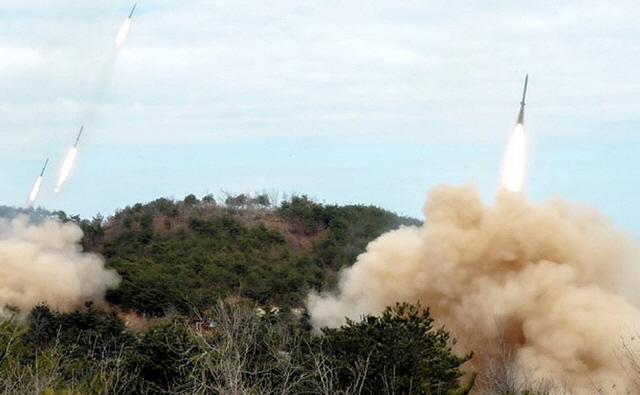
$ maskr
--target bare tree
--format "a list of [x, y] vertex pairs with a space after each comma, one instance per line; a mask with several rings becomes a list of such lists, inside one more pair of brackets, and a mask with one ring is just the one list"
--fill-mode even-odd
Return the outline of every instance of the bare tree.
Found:
[[524, 370], [517, 365], [513, 352], [508, 348], [504, 333], [499, 323], [496, 322], [498, 337], [498, 356], [483, 353], [483, 357], [486, 361], [484, 370], [479, 381], [481, 394], [486, 395], [547, 395], [554, 392], [554, 385], [553, 381], [549, 380], [538, 381], [534, 380], [535, 368], [528, 370]]
[[337, 367], [332, 364], [327, 353], [323, 352], [321, 346], [309, 344], [309, 338], [300, 331], [292, 331], [287, 325], [292, 323], [286, 319], [299, 320], [293, 316], [286, 318], [267, 311], [266, 315], [260, 316], [257, 311], [249, 306], [231, 305], [220, 301], [211, 313], [214, 327], [210, 329], [203, 328], [196, 336], [200, 351], [192, 360], [193, 369], [190, 376], [191, 394], [208, 394], [243, 395], [253, 394], [276, 395], [312, 394], [325, 395], [362, 395], [370, 363], [368, 358], [354, 363], [351, 368], [354, 381], [347, 389], [342, 389], [337, 385], [338, 375]]
[[211, 311], [212, 321], [215, 325], [210, 332], [200, 331], [196, 337], [200, 351], [192, 360], [193, 368], [190, 379], [192, 386], [193, 394], [219, 394], [242, 395], [251, 393], [252, 383], [246, 382], [247, 367], [252, 356], [252, 345], [256, 340], [258, 329], [257, 322], [252, 311], [246, 309], [234, 308], [220, 300], [215, 308]]

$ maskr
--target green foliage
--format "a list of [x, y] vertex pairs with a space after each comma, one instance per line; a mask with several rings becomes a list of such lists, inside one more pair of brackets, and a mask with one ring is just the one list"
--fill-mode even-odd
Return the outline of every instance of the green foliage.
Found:
[[25, 341], [29, 342], [37, 349], [42, 350], [50, 346], [56, 337], [58, 329], [59, 329], [58, 318], [50, 309], [47, 305], [38, 305], [32, 309], [27, 319], [28, 325], [28, 329], [24, 336]]
[[88, 249], [102, 253], [109, 267], [114, 269], [123, 277], [119, 288], [107, 292], [107, 300], [127, 310], [135, 310], [151, 316], [161, 316], [173, 311], [188, 315], [205, 310], [216, 300], [229, 294], [241, 295], [262, 303], [280, 304], [287, 303], [300, 305], [308, 289], [323, 289], [334, 280], [340, 268], [353, 262], [370, 241], [384, 232], [402, 225], [420, 223], [374, 207], [324, 205], [314, 202], [305, 196], [294, 196], [274, 210], [267, 194], [255, 195], [227, 195], [225, 207], [216, 206], [211, 195], [200, 200], [189, 194], [182, 202], [161, 198], [144, 205], [139, 203], [121, 210], [106, 220], [99, 217], [91, 221], [79, 221], [85, 230], [83, 242]]
[[15, 321], [15, 316], [11, 316], [11, 317], [0, 322], [0, 368], [4, 369], [13, 362], [11, 361], [18, 356], [22, 355], [25, 351], [23, 347], [21, 335], [24, 331]]
[[98, 310], [89, 303], [81, 310], [65, 313], [53, 311], [43, 304], [30, 311], [26, 328], [22, 328], [11, 319], [0, 322], [0, 393], [9, 395], [27, 393], [38, 394], [101, 395], [166, 394], [186, 395], [205, 394], [405, 394], [467, 394], [469, 386], [460, 385], [460, 365], [470, 357], [457, 357], [451, 351], [451, 341], [445, 329], [434, 329], [427, 310], [405, 304], [389, 308], [379, 317], [366, 316], [361, 323], [350, 321], [340, 329], [325, 329], [321, 334], [313, 334], [306, 315], [296, 314], [286, 306], [278, 309], [265, 306], [259, 310], [254, 303], [217, 301], [201, 314], [197, 324], [178, 315], [156, 319], [146, 331], [133, 335], [116, 315]]
[[251, 203], [259, 206], [266, 207], [270, 206], [272, 202], [267, 194], [261, 194], [254, 197], [250, 200]]
[[316, 203], [309, 199], [306, 195], [300, 196], [293, 196], [290, 201], [283, 201], [278, 211], [281, 216], [294, 222], [301, 233], [308, 235], [316, 233], [322, 227], [326, 227], [327, 223], [326, 212], [325, 208], [320, 204]]
[[113, 312], [106, 314], [99, 312], [91, 302], [87, 302], [84, 311], [77, 310], [69, 313], [52, 312], [48, 306], [44, 305], [37, 306], [32, 310], [27, 318], [27, 329], [23, 335], [24, 342], [30, 345], [36, 350], [45, 350], [56, 343], [78, 356], [114, 355], [118, 352], [121, 347], [131, 345], [133, 340], [132, 335], [126, 331], [122, 320]]
[[197, 205], [199, 202], [195, 195], [191, 194], [189, 195], [188, 195], [184, 198], [183, 203], [185, 206], [190, 207]]
[[452, 353], [450, 334], [443, 329], [432, 329], [433, 321], [427, 309], [421, 310], [419, 305], [411, 305], [405, 303], [386, 308], [380, 317], [367, 315], [359, 322], [349, 320], [346, 325], [338, 329], [323, 329], [322, 347], [331, 357], [332, 364], [337, 368], [339, 385], [344, 391], [355, 383], [360, 382], [364, 393], [371, 394], [399, 393], [404, 394], [445, 394], [460, 390], [459, 379], [463, 374], [459, 367], [472, 356], [458, 357]]
[[227, 206], [234, 207], [243, 207], [247, 205], [249, 201], [249, 197], [244, 194], [240, 194], [235, 196], [230, 195], [225, 199], [225, 203]]
[[330, 205], [323, 206], [310, 200], [306, 195], [292, 197], [290, 201], [283, 202], [278, 210], [279, 214], [284, 218], [293, 222], [300, 233], [307, 235], [312, 235], [326, 229], [328, 234], [314, 244], [314, 253], [320, 258], [324, 265], [337, 269], [354, 262], [357, 256], [364, 251], [367, 244], [385, 232], [406, 225], [419, 226], [421, 222], [412, 218], [400, 217], [395, 214], [373, 206], [353, 205], [344, 206]]
[[242, 193], [237, 195], [227, 194], [224, 202], [227, 207], [236, 208], [242, 208], [259, 207], [264, 209], [271, 206], [271, 200], [267, 194], [261, 194], [253, 196]]
[[203, 195], [202, 202], [205, 203], [210, 204], [214, 204], [216, 203], [215, 199], [212, 194], [208, 194], [204, 196]]
[[143, 386], [146, 384], [152, 388], [151, 393], [163, 393], [184, 385], [189, 371], [191, 357], [195, 354], [196, 346], [188, 329], [185, 320], [179, 317], [171, 317], [156, 323], [143, 335], [131, 356], [129, 362], [131, 369], [138, 369]]
[[87, 220], [80, 220], [76, 223], [81, 227], [84, 236], [82, 240], [83, 248], [89, 250], [97, 248], [101, 240], [104, 236], [104, 226], [103, 228], [104, 218], [98, 213], [91, 221]]
[[155, 316], [163, 315], [173, 309], [185, 314], [203, 310], [217, 299], [231, 292], [237, 292], [261, 302], [282, 300], [295, 295], [298, 301], [301, 297], [300, 293], [309, 287], [320, 287], [324, 273], [316, 261], [304, 255], [292, 253], [286, 244], [284, 235], [278, 231], [261, 225], [246, 227], [230, 215], [205, 219], [194, 217], [188, 219], [188, 228], [162, 235], [143, 236], [144, 226], [138, 231], [124, 231], [104, 247], [109, 266], [115, 268], [123, 278], [119, 289], [108, 291], [107, 300], [128, 309], [133, 309]]
[[314, 245], [314, 251], [326, 265], [337, 268], [352, 264], [360, 253], [364, 252], [367, 244], [382, 234], [390, 230], [395, 229], [403, 225], [420, 225], [419, 221], [405, 217], [401, 217], [379, 208], [372, 206], [351, 205], [342, 207], [336, 206], [326, 206], [323, 217], [329, 230], [328, 235]]
[[135, 374], [121, 370], [123, 353], [133, 350], [133, 335], [126, 330], [123, 323], [115, 314], [100, 312], [88, 302], [84, 310], [67, 313], [54, 312], [44, 305], [38, 306], [31, 311], [25, 321], [26, 327], [15, 324], [13, 318], [0, 322], [0, 349], [5, 353], [0, 355], [0, 393], [5, 394], [41, 393], [54, 394], [128, 394], [126, 388]]

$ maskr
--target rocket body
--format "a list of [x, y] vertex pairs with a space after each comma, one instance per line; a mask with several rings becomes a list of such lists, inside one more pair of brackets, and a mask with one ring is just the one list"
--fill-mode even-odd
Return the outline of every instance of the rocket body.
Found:
[[40, 174], [40, 177], [44, 176], [43, 175], [49, 160], [49, 158], [47, 158], [43, 167]]
[[82, 133], [84, 126], [82, 125], [80, 129], [76, 139], [73, 147], [77, 147], [78, 143]]
[[78, 133], [77, 137], [73, 146], [70, 150], [65, 159], [61, 168], [59, 177], [58, 182], [54, 190], [55, 194], [59, 192], [63, 184], [66, 180], [70, 172], [72, 166], [74, 162], [77, 151], [77, 146], [83, 130], [84, 126], [82, 125]]
[[32, 206], [35, 202], [40, 191], [43, 179], [43, 175], [49, 160], [49, 158], [47, 158], [39, 176], [38, 176], [30, 193], [28, 201], [30, 206]]
[[528, 73], [525, 78], [523, 94], [522, 99], [520, 105], [520, 111], [518, 116], [517, 123], [520, 124], [524, 125], [524, 110], [526, 93], [528, 81]]

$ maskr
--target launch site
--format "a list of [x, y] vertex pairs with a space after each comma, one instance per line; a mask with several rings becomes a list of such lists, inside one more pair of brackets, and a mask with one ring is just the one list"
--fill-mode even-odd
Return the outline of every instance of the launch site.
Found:
[[0, 395], [197, 395], [247, 395], [640, 395], [640, 164], [639, 3], [570, 0], [562, 3], [400, 2], [195, 1], [165, 2], [8, 0], [0, 4], [0, 117], [4, 143], [0, 147]]

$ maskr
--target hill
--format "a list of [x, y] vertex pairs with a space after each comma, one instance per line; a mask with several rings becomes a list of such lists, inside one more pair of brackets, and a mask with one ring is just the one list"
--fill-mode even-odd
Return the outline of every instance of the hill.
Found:
[[83, 246], [85, 250], [103, 254], [108, 267], [115, 269], [122, 277], [121, 285], [107, 294], [107, 301], [126, 310], [131, 310], [153, 316], [161, 316], [173, 310], [186, 315], [198, 314], [221, 298], [231, 296], [251, 299], [263, 304], [300, 306], [309, 289], [323, 290], [334, 285], [340, 268], [353, 262], [371, 240], [385, 232], [403, 225], [419, 225], [420, 221], [398, 215], [374, 206], [354, 205], [341, 206], [320, 204], [304, 196], [295, 196], [275, 206], [266, 195], [249, 196], [243, 194], [229, 197], [219, 204], [209, 195], [199, 200], [192, 194], [179, 201], [163, 198], [144, 204], [139, 203], [120, 210], [108, 218], [96, 217], [91, 220], [77, 220], [84, 231]]

